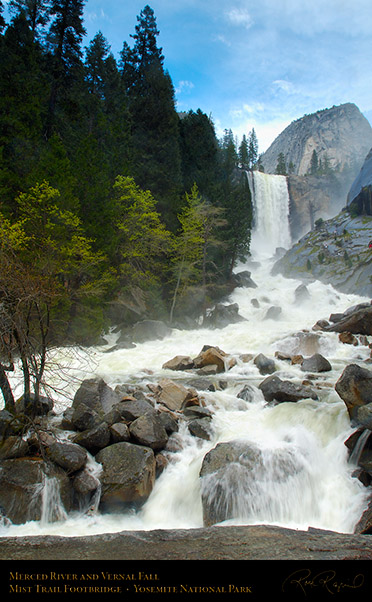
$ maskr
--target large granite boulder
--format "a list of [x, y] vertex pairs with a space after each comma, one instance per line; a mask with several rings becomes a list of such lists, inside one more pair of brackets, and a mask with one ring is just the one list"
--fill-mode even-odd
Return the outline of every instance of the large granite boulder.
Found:
[[87, 429], [78, 433], [78, 434], [73, 437], [72, 442], [88, 450], [91, 454], [95, 454], [109, 444], [111, 435], [109, 427], [104, 421], [97, 426], [91, 429]]
[[237, 303], [232, 304], [228, 305], [223, 305], [222, 303], [218, 303], [203, 320], [203, 327], [212, 328], [218, 328], [216, 329], [224, 328], [230, 324], [233, 324], [245, 321], [245, 318], [239, 314], [239, 307]]
[[301, 365], [301, 370], [305, 372], [315, 372], [315, 373], [331, 371], [332, 367], [329, 361], [325, 357], [318, 353], [316, 353], [309, 357], [304, 359]]
[[0, 441], [0, 461], [3, 460], [17, 458], [26, 456], [28, 454], [29, 448], [27, 441], [18, 436], [12, 435]]
[[118, 512], [142, 505], [150, 494], [154, 486], [156, 471], [156, 465], [154, 453], [150, 448], [125, 442], [120, 442], [109, 446], [99, 452], [96, 456], [96, 461], [102, 464], [103, 469], [100, 478], [102, 489], [100, 504], [100, 509], [104, 512]]
[[129, 428], [130, 434], [137, 443], [143, 446], [148, 447], [154, 450], [159, 450], [164, 448], [168, 440], [168, 435], [166, 430], [157, 414], [151, 413], [139, 417], [134, 421], [131, 424]]
[[349, 364], [344, 370], [341, 376], [335, 385], [335, 389], [338, 394], [345, 403], [347, 407], [349, 415], [352, 420], [356, 420], [358, 411], [361, 406], [371, 403], [372, 395], [372, 372], [356, 364]]
[[73, 473], [84, 467], [87, 461], [87, 451], [82, 447], [73, 443], [56, 441], [47, 448], [48, 457], [56, 464], [61, 467], [69, 473]]
[[165, 406], [172, 411], [180, 411], [194, 395], [192, 391], [184, 386], [180, 383], [175, 382], [170, 379], [160, 379], [159, 384], [158, 399], [159, 403]]
[[267, 378], [259, 385], [259, 389], [261, 390], [266, 401], [270, 402], [274, 401], [279, 402], [296, 402], [302, 399], [309, 399], [318, 400], [318, 396], [314, 390], [310, 387], [293, 383], [293, 382], [287, 380], [283, 380], [273, 374]]
[[261, 375], [265, 375], [272, 374], [276, 371], [276, 365], [274, 360], [270, 358], [268, 358], [263, 354], [262, 353], [257, 355], [254, 359], [254, 363], [257, 367]]
[[72, 423], [77, 430], [84, 430], [98, 426], [104, 419], [105, 414], [112, 410], [113, 406], [119, 402], [120, 398], [117, 393], [108, 386], [103, 379], [97, 378], [84, 380], [76, 393], [72, 405], [73, 412], [70, 419]]
[[266, 512], [271, 512], [273, 516], [280, 516], [281, 511], [277, 501], [278, 489], [282, 489], [282, 496], [288, 496], [294, 479], [301, 478], [304, 467], [294, 450], [290, 448], [271, 449], [260, 449], [256, 443], [248, 441], [236, 440], [219, 444], [207, 454], [204, 458], [200, 472], [201, 494], [202, 500], [204, 525], [209, 526], [230, 519], [258, 519], [262, 505], [267, 508]]
[[[46, 467], [44, 462], [41, 458], [30, 457], [2, 460], [0, 475], [0, 506], [5, 516], [15, 524], [22, 524], [28, 521], [39, 521], [43, 518], [50, 522], [61, 519], [71, 508], [72, 500], [72, 486], [66, 473], [59, 467], [52, 465], [48, 465], [48, 475], [45, 471]], [[50, 495], [47, 506], [47, 517], [43, 512], [43, 497], [49, 493], [59, 493], [59, 495]]]
[[142, 343], [148, 341], [157, 340], [161, 340], [167, 337], [172, 333], [172, 329], [163, 322], [155, 320], [144, 320], [135, 324], [134, 325], [131, 330], [131, 334], [132, 340], [136, 343]]
[[202, 349], [198, 356], [193, 360], [195, 368], [201, 369], [210, 366], [216, 366], [216, 372], [224, 372], [226, 369], [226, 360], [227, 356], [225, 352], [220, 349], [216, 347], [205, 345]]
[[235, 272], [232, 276], [232, 280], [233, 284], [237, 287], [246, 288], [257, 288], [257, 284], [252, 280], [251, 276], [251, 272], [247, 270], [236, 273]]
[[347, 332], [353, 334], [372, 335], [372, 305], [368, 303], [362, 304], [345, 312], [336, 322], [328, 326], [325, 330], [340, 333]]

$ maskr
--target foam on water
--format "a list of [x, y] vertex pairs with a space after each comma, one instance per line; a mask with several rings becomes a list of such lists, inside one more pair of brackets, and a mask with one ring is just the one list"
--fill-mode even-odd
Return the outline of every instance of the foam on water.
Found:
[[[107, 352], [113, 344], [113, 338], [107, 346], [79, 352], [61, 349], [54, 352], [55, 366], [67, 366], [77, 378], [69, 382], [57, 403], [60, 413], [69, 405], [80, 379], [100, 375], [111, 386], [130, 382], [147, 384], [165, 376], [182, 380], [193, 377], [183, 372], [176, 373], [162, 368], [162, 364], [176, 355], [196, 356], [205, 344], [217, 346], [236, 357], [237, 364], [222, 376], [226, 389], [215, 392], [202, 392], [205, 404], [213, 413], [211, 441], [193, 438], [184, 424], [177, 435], [181, 449], [169, 455], [169, 464], [157, 480], [149, 499], [139, 512], [119, 515], [99, 515], [96, 504], [91, 512], [59, 516], [56, 522], [30, 522], [23, 525], [3, 525], [0, 529], [1, 536], [20, 536], [50, 533], [67, 536], [87, 535], [125, 530], [146, 530], [160, 528], [196, 528], [204, 525], [201, 498], [202, 489], [213, 494], [214, 482], [201, 481], [199, 474], [204, 456], [219, 443], [237, 440], [253, 444], [261, 451], [261, 461], [254, 479], [243, 472], [240, 487], [233, 491], [228, 477], [218, 486], [235, 509], [235, 517], [222, 524], [273, 524], [302, 529], [309, 526], [351, 533], [366, 504], [366, 488], [352, 476], [353, 467], [347, 462], [347, 451], [344, 442], [352, 431], [345, 406], [334, 390], [334, 384], [348, 363], [365, 361], [371, 351], [367, 348], [339, 344], [337, 333], [311, 332], [314, 322], [366, 300], [358, 296], [342, 294], [319, 282], [309, 283], [310, 300], [300, 303], [295, 301], [295, 291], [301, 282], [271, 275], [272, 259], [257, 257], [258, 263], [237, 266], [236, 272], [249, 269], [258, 288], [237, 288], [228, 301], [237, 304], [245, 321], [215, 330], [199, 329], [192, 331], [173, 330], [170, 336], [161, 341], [148, 341], [133, 348]], [[333, 371], [323, 374], [321, 380], [332, 386], [322, 388], [319, 401], [305, 400], [295, 403], [282, 403], [275, 406], [265, 404], [258, 386], [263, 379], [254, 363], [241, 361], [240, 355], [263, 353], [273, 358], [276, 351], [309, 355], [318, 352], [326, 356], [332, 364]], [[299, 382], [305, 377], [299, 366], [276, 358], [277, 376]], [[250, 384], [254, 393], [252, 401], [248, 402], [237, 397], [244, 384]], [[282, 310], [278, 320], [265, 319], [267, 311], [273, 304]], [[50, 375], [56, 388], [62, 371], [54, 369]], [[278, 184], [283, 195], [283, 180], [275, 180]], [[286, 219], [286, 211], [280, 211], [281, 219]]]

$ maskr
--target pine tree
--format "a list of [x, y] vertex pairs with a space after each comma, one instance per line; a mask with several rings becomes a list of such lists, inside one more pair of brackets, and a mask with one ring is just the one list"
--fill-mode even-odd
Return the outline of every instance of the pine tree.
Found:
[[55, 122], [58, 98], [63, 88], [67, 84], [68, 76], [73, 74], [80, 65], [82, 55], [81, 44], [86, 31], [83, 25], [83, 11], [86, 0], [51, 0], [50, 15], [53, 19], [49, 31], [48, 41], [52, 50], [52, 80], [46, 126], [46, 137], [48, 138], [52, 133]]
[[250, 247], [253, 212], [251, 198], [251, 194], [246, 174], [242, 173], [238, 182], [233, 185], [230, 195], [230, 200], [227, 212], [227, 225], [225, 229], [224, 238], [225, 243], [224, 252], [226, 263], [229, 262], [227, 266], [227, 274], [230, 279], [234, 268], [238, 261], [245, 261], [249, 255]]
[[250, 163], [249, 159], [248, 142], [246, 135], [244, 134], [240, 145], [239, 148], [239, 162], [242, 169], [248, 169]]
[[164, 217], [169, 223], [174, 225], [179, 207], [182, 181], [179, 141], [179, 122], [175, 107], [174, 88], [170, 77], [163, 67], [164, 58], [161, 49], [157, 47], [157, 36], [159, 35], [153, 10], [147, 5], [137, 18], [138, 22], [133, 37], [135, 41], [133, 50], [129, 51], [127, 46], [122, 53], [122, 65], [129, 73], [123, 72], [123, 81], [128, 83], [129, 108], [131, 116], [133, 159], [133, 174], [137, 183], [142, 187], [150, 190], [159, 202], [159, 207]]
[[318, 173], [319, 165], [318, 156], [316, 150], [314, 149], [311, 157], [310, 168], [310, 173], [311, 175], [315, 175]]
[[33, 38], [38, 38], [39, 30], [45, 27], [49, 19], [49, 0], [10, 0], [9, 4], [10, 12], [18, 14], [22, 12], [25, 16], [31, 30]]
[[199, 109], [195, 112], [190, 110], [179, 122], [183, 180], [183, 188], [190, 191], [195, 183], [199, 192], [203, 198], [211, 202], [215, 202], [218, 197], [219, 159], [219, 148], [214, 126], [210, 118]]
[[0, 0], [0, 34], [5, 26], [5, 21], [3, 17], [3, 12], [4, 8], [3, 6], [3, 2]]
[[2, 203], [6, 205], [5, 210], [12, 212], [14, 208], [14, 198], [33, 184], [32, 173], [38, 164], [41, 143], [42, 129], [42, 116], [48, 93], [48, 81], [43, 68], [44, 64], [42, 51], [39, 45], [34, 43], [33, 36], [25, 16], [22, 12], [13, 18], [2, 38], [0, 48], [0, 147], [2, 154], [2, 159], [0, 169], [0, 194]]
[[249, 135], [248, 146], [248, 155], [249, 167], [252, 169], [256, 163], [258, 158], [258, 140], [254, 129], [253, 127]]
[[275, 172], [276, 175], [287, 175], [286, 161], [285, 158], [284, 154], [281, 152], [280, 154], [279, 152], [277, 164]]
[[137, 19], [138, 22], [135, 28], [135, 34], [130, 36], [135, 40], [135, 42], [133, 50], [136, 62], [135, 67], [136, 67], [137, 77], [145, 76], [148, 68], [155, 62], [163, 66], [164, 58], [162, 54], [162, 48], [157, 48], [157, 38], [160, 32], [157, 28], [156, 20], [154, 15], [154, 11], [147, 5], [140, 13]]

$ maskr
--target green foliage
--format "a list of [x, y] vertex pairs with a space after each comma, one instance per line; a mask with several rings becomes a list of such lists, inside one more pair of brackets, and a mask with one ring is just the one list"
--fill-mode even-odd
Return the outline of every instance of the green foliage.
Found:
[[286, 161], [283, 153], [281, 151], [278, 156], [277, 166], [276, 167], [275, 174], [280, 175], [287, 175]]
[[164, 67], [164, 57], [158, 45], [159, 32], [153, 10], [147, 6], [138, 16], [131, 47], [125, 41], [119, 64], [114, 58], [108, 42], [99, 31], [82, 50], [85, 31], [83, 20], [84, 0], [10, 0], [12, 19], [4, 29], [0, 4], [0, 191], [2, 219], [2, 250], [18, 266], [14, 273], [29, 272], [28, 284], [36, 289], [36, 281], [48, 294], [48, 315], [53, 324], [48, 332], [64, 336], [66, 340], [85, 340], [104, 326], [103, 305], [113, 295], [136, 286], [146, 291], [147, 304], [161, 309], [165, 301], [171, 303], [183, 259], [178, 295], [183, 288], [224, 282], [239, 258], [245, 257], [249, 251], [251, 220], [250, 192], [245, 179], [240, 181], [238, 163], [257, 166], [257, 139], [253, 129], [245, 138], [239, 154], [233, 131], [227, 130], [222, 141], [218, 141], [212, 120], [199, 109], [181, 117], [177, 114], [172, 80]]
[[156, 209], [156, 201], [150, 192], [142, 190], [131, 177], [117, 176], [114, 187], [115, 193], [115, 224], [117, 231], [117, 249], [120, 278], [125, 285], [136, 285], [148, 290], [159, 282], [164, 268], [163, 262], [169, 251], [171, 240], [171, 236], [162, 222], [159, 213]]
[[170, 321], [172, 324], [177, 297], [182, 295], [185, 291], [187, 287], [200, 282], [202, 272], [203, 252], [204, 239], [203, 236], [203, 224], [201, 211], [202, 201], [196, 184], [194, 184], [190, 194], [186, 193], [186, 203], [178, 217], [180, 225], [180, 229], [176, 236], [172, 237], [171, 260], [170, 266], [171, 276], [171, 285], [174, 289], [171, 306], [170, 315]]

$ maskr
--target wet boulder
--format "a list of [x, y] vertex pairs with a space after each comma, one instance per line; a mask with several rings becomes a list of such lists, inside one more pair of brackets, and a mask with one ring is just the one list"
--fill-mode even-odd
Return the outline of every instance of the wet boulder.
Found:
[[360, 406], [357, 410], [356, 417], [358, 423], [364, 427], [372, 431], [372, 403], [368, 403], [368, 404]]
[[120, 442], [129, 441], [131, 437], [129, 429], [127, 425], [123, 422], [121, 422], [112, 424], [109, 428], [110, 432], [110, 439], [111, 443], [116, 443]]
[[78, 434], [74, 436], [72, 440], [73, 442], [89, 451], [93, 455], [108, 445], [110, 441], [110, 430], [108, 424], [104, 422], [95, 427], [78, 433]]
[[259, 385], [259, 389], [261, 390], [265, 400], [269, 402], [275, 401], [280, 403], [283, 402], [296, 402], [302, 399], [309, 399], [318, 400], [318, 396], [314, 390], [310, 387], [293, 383], [293, 382], [286, 380], [281, 380], [278, 376], [272, 375], [267, 378]]
[[370, 303], [362, 304], [346, 311], [341, 318], [337, 322], [330, 325], [325, 329], [329, 331], [341, 333], [346, 331], [355, 334], [372, 335], [372, 307]]
[[[263, 506], [270, 507], [274, 512], [278, 505], [278, 496], [286, 499], [293, 487], [293, 481], [302, 477], [304, 465], [301, 459], [293, 449], [262, 449], [255, 443], [244, 440], [232, 440], [234, 441], [220, 443], [205, 455], [200, 472], [200, 480], [204, 526], [209, 526], [230, 519], [257, 519]], [[276, 509], [279, 518], [280, 511]]]
[[158, 415], [159, 420], [168, 435], [170, 435], [175, 432], [178, 432], [179, 428], [177, 419], [175, 418], [173, 414], [167, 411], [160, 411]]
[[311, 299], [311, 296], [306, 286], [307, 285], [301, 284], [296, 288], [295, 293], [295, 302], [300, 304], [305, 302]]
[[239, 307], [237, 303], [228, 305], [224, 305], [219, 302], [214, 308], [203, 320], [203, 327], [220, 329], [225, 327], [231, 324], [239, 323], [243, 321], [246, 321], [244, 317], [239, 314]]
[[163, 364], [162, 368], [176, 371], [180, 371], [192, 369], [194, 367], [194, 363], [192, 359], [188, 356], [178, 355]]
[[97, 426], [103, 420], [105, 415], [120, 401], [120, 396], [107, 385], [103, 379], [97, 378], [84, 380], [75, 394], [73, 402], [71, 407], [74, 411], [70, 419], [76, 429], [83, 430]]
[[318, 353], [314, 353], [311, 357], [304, 359], [301, 365], [301, 370], [305, 372], [313, 372], [317, 373], [331, 371], [332, 367], [329, 361], [325, 357]]
[[204, 456], [200, 472], [201, 492], [203, 511], [203, 522], [205, 527], [236, 517], [238, 510], [235, 506], [235, 500], [240, 491], [240, 482], [249, 478], [249, 473], [260, 459], [260, 452], [256, 446], [248, 442], [233, 441], [225, 443], [220, 443]]
[[362, 515], [355, 528], [354, 531], [355, 534], [372, 534], [372, 497], [371, 497], [368, 504], [367, 508]]
[[121, 419], [129, 423], [146, 414], [154, 413], [154, 407], [148, 401], [142, 400], [138, 400], [133, 398], [125, 401], [120, 402], [116, 407], [118, 409]]
[[16, 401], [16, 413], [25, 413], [30, 416], [44, 416], [53, 410], [54, 404], [53, 399], [43, 396], [36, 398], [34, 394], [30, 394], [27, 399], [22, 395], [20, 399]]
[[250, 403], [254, 401], [258, 398], [262, 398], [262, 393], [258, 388], [253, 385], [249, 384], [246, 384], [239, 392], [237, 396], [238, 399], [241, 399], [245, 401]]
[[349, 364], [344, 370], [341, 376], [336, 383], [335, 390], [346, 405], [351, 419], [357, 419], [357, 413], [360, 407], [371, 403], [372, 395], [372, 372], [356, 364]]
[[23, 457], [28, 454], [29, 448], [27, 441], [18, 436], [11, 436], [1, 441], [0, 446], [0, 460], [4, 460], [9, 459]]
[[139, 444], [154, 450], [159, 450], [164, 448], [168, 440], [168, 435], [158, 415], [156, 414], [148, 414], [141, 416], [131, 423], [129, 430], [132, 437]]
[[266, 320], [277, 320], [279, 319], [282, 312], [282, 308], [279, 306], [271, 306], [267, 311], [264, 318]]
[[81, 469], [75, 476], [72, 481], [73, 489], [81, 496], [89, 496], [96, 491], [100, 486], [100, 480], [87, 469]]
[[187, 419], [206, 418], [212, 418], [213, 415], [211, 411], [207, 408], [200, 406], [190, 406], [192, 407], [188, 407], [183, 410], [183, 414]]
[[170, 379], [162, 379], [159, 383], [158, 401], [172, 411], [180, 411], [185, 405], [194, 395], [192, 391], [181, 384], [175, 382]]
[[4, 460], [1, 465], [0, 478], [0, 505], [5, 516], [15, 524], [22, 524], [30, 520], [39, 521], [43, 515], [43, 494], [48, 487], [52, 488], [57, 495], [51, 496], [48, 512], [48, 521], [56, 521], [63, 517], [61, 513], [67, 512], [71, 509], [72, 497], [72, 486], [66, 473], [60, 468], [56, 466], [49, 466], [47, 476], [45, 462], [41, 458], [26, 457], [22, 458]]
[[261, 354], [257, 355], [254, 360], [254, 364], [256, 365], [261, 375], [265, 375], [272, 374], [276, 371], [276, 368], [275, 361], [271, 359], [266, 357], [265, 355], [261, 353]]
[[206, 417], [193, 419], [188, 424], [188, 429], [191, 434], [195, 437], [206, 440], [211, 440], [212, 434], [211, 417], [207, 416]]
[[126, 442], [121, 442], [109, 446], [99, 452], [96, 456], [96, 461], [102, 464], [102, 471], [100, 478], [102, 490], [100, 504], [100, 509], [104, 512], [118, 512], [141, 506], [148, 498], [153, 488], [155, 482], [156, 466], [154, 451], [150, 448]]
[[54, 441], [47, 449], [48, 457], [56, 464], [65, 470], [69, 473], [74, 473], [81, 469], [87, 463], [87, 451], [82, 447], [74, 443]]
[[162, 340], [172, 334], [172, 328], [168, 327], [164, 322], [155, 320], [144, 320], [134, 324], [131, 330], [131, 336], [132, 340], [136, 343], [142, 343], [148, 341], [158, 340]]
[[232, 276], [232, 280], [233, 284], [237, 287], [248, 288], [257, 288], [257, 284], [252, 280], [251, 276], [251, 272], [247, 270], [233, 274]]
[[193, 359], [195, 368], [201, 369], [210, 366], [217, 366], [217, 372], [223, 372], [226, 370], [227, 354], [217, 347], [205, 345], [197, 357]]

